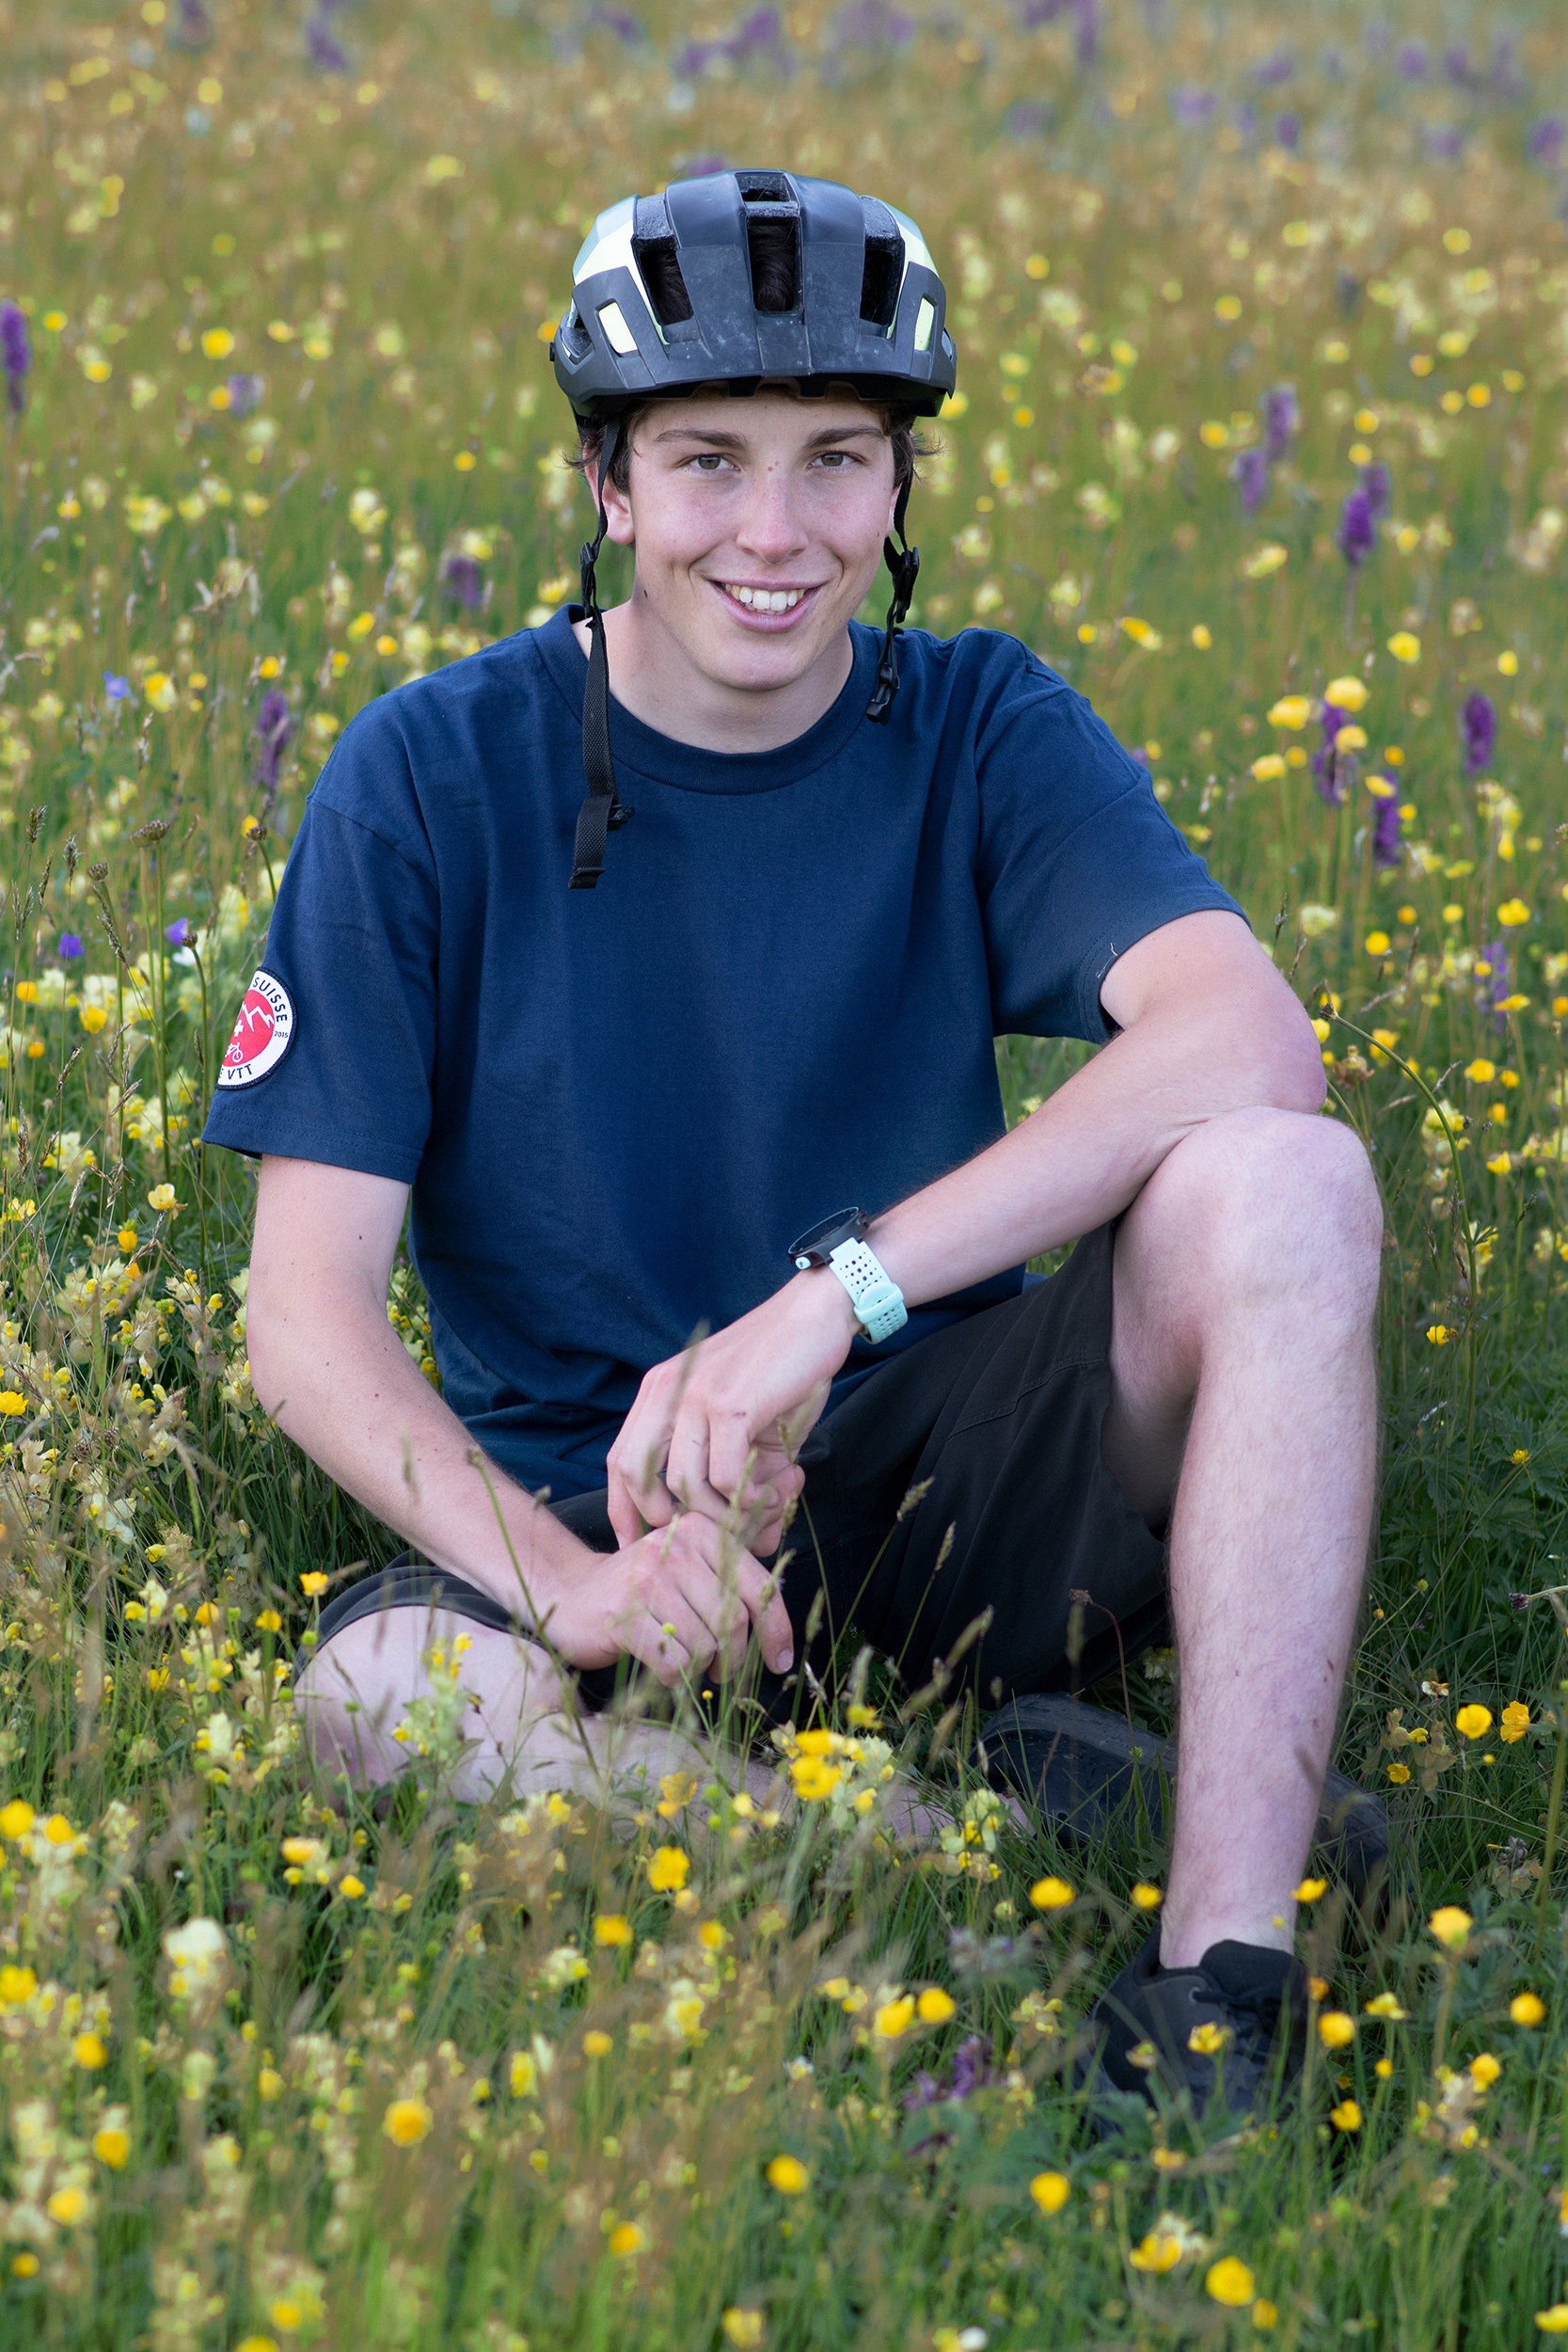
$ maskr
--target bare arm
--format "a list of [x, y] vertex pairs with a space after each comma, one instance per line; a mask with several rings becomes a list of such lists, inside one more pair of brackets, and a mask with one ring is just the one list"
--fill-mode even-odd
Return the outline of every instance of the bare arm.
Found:
[[[533, 1623], [544, 1619], [559, 1651], [575, 1665], [605, 1665], [625, 1650], [643, 1659], [665, 1681], [721, 1660], [737, 1665], [754, 1618], [770, 1665], [786, 1671], [791, 1636], [787, 1615], [757, 1563], [743, 1551], [734, 1574], [742, 1607], [719, 1573], [719, 1532], [712, 1519], [694, 1515], [665, 1540], [648, 1538], [607, 1559], [586, 1548], [528, 1493], [490, 1467], [507, 1534], [473, 1465], [471, 1436], [415, 1367], [386, 1316], [387, 1289], [408, 1193], [402, 1183], [300, 1160], [263, 1158], [247, 1300], [247, 1344], [256, 1393], [282, 1429], [343, 1487], [432, 1562], [465, 1577]], [[508, 1552], [508, 1536], [527, 1587], [526, 1598]]]
[[[1307, 1014], [1262, 948], [1235, 915], [1216, 910], [1184, 916], [1144, 937], [1115, 962], [1101, 991], [1101, 1004], [1122, 1032], [1006, 1137], [875, 1220], [868, 1240], [911, 1307], [963, 1289], [1092, 1230], [1121, 1213], [1183, 1136], [1212, 1118], [1256, 1105], [1316, 1113], [1325, 1092], [1320, 1052]], [[651, 1372], [610, 1454], [610, 1505], [619, 1524], [670, 1511], [670, 1497], [647, 1472], [668, 1457], [670, 1485], [702, 1509], [720, 1509], [752, 1444], [825, 1394], [855, 1335], [847, 1295], [830, 1271], [799, 1274], [759, 1307], [705, 1343], [682, 1389], [666, 1364]]]

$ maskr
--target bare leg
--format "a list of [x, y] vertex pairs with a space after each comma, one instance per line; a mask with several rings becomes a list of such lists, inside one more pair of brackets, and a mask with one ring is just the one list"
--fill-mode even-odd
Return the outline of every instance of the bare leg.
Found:
[[1102, 1450], [1132, 1506], [1157, 1526], [1171, 1507], [1171, 1589], [1181, 1671], [1176, 1825], [1161, 1945], [1165, 1965], [1190, 1965], [1220, 1939], [1290, 1949], [1294, 1917], [1291, 1896], [1305, 1865], [1330, 1752], [1365, 1567], [1375, 1494], [1377, 1418], [1372, 1335], [1383, 1228], [1377, 1188], [1359, 1141], [1332, 1120], [1262, 1109], [1214, 1118], [1175, 1147], [1125, 1216], [1116, 1245], [1112, 1397]]

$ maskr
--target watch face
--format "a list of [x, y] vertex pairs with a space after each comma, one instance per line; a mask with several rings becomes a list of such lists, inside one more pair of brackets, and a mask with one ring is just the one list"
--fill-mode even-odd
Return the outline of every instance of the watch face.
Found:
[[798, 1270], [825, 1265], [832, 1250], [845, 1241], [863, 1237], [868, 1228], [868, 1220], [858, 1206], [838, 1213], [811, 1228], [790, 1246], [791, 1261]]

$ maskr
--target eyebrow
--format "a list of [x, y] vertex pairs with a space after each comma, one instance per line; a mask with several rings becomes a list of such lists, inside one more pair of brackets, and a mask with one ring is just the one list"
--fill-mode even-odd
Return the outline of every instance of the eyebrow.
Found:
[[[736, 432], [698, 427], [678, 421], [656, 437], [656, 446], [682, 438], [699, 440], [716, 449], [739, 452], [748, 446], [746, 436]], [[879, 425], [868, 422], [851, 424], [841, 429], [823, 428], [809, 437], [803, 446], [809, 450], [836, 445], [851, 438], [871, 437], [879, 439], [887, 437]]]

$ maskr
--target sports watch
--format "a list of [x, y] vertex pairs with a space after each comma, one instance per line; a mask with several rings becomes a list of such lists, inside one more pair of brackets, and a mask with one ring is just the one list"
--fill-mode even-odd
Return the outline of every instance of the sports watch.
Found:
[[847, 1292], [858, 1322], [868, 1341], [876, 1345], [905, 1325], [909, 1317], [903, 1295], [864, 1241], [869, 1222], [862, 1210], [856, 1206], [832, 1216], [808, 1230], [791, 1247], [789, 1255], [797, 1271], [830, 1267]]

